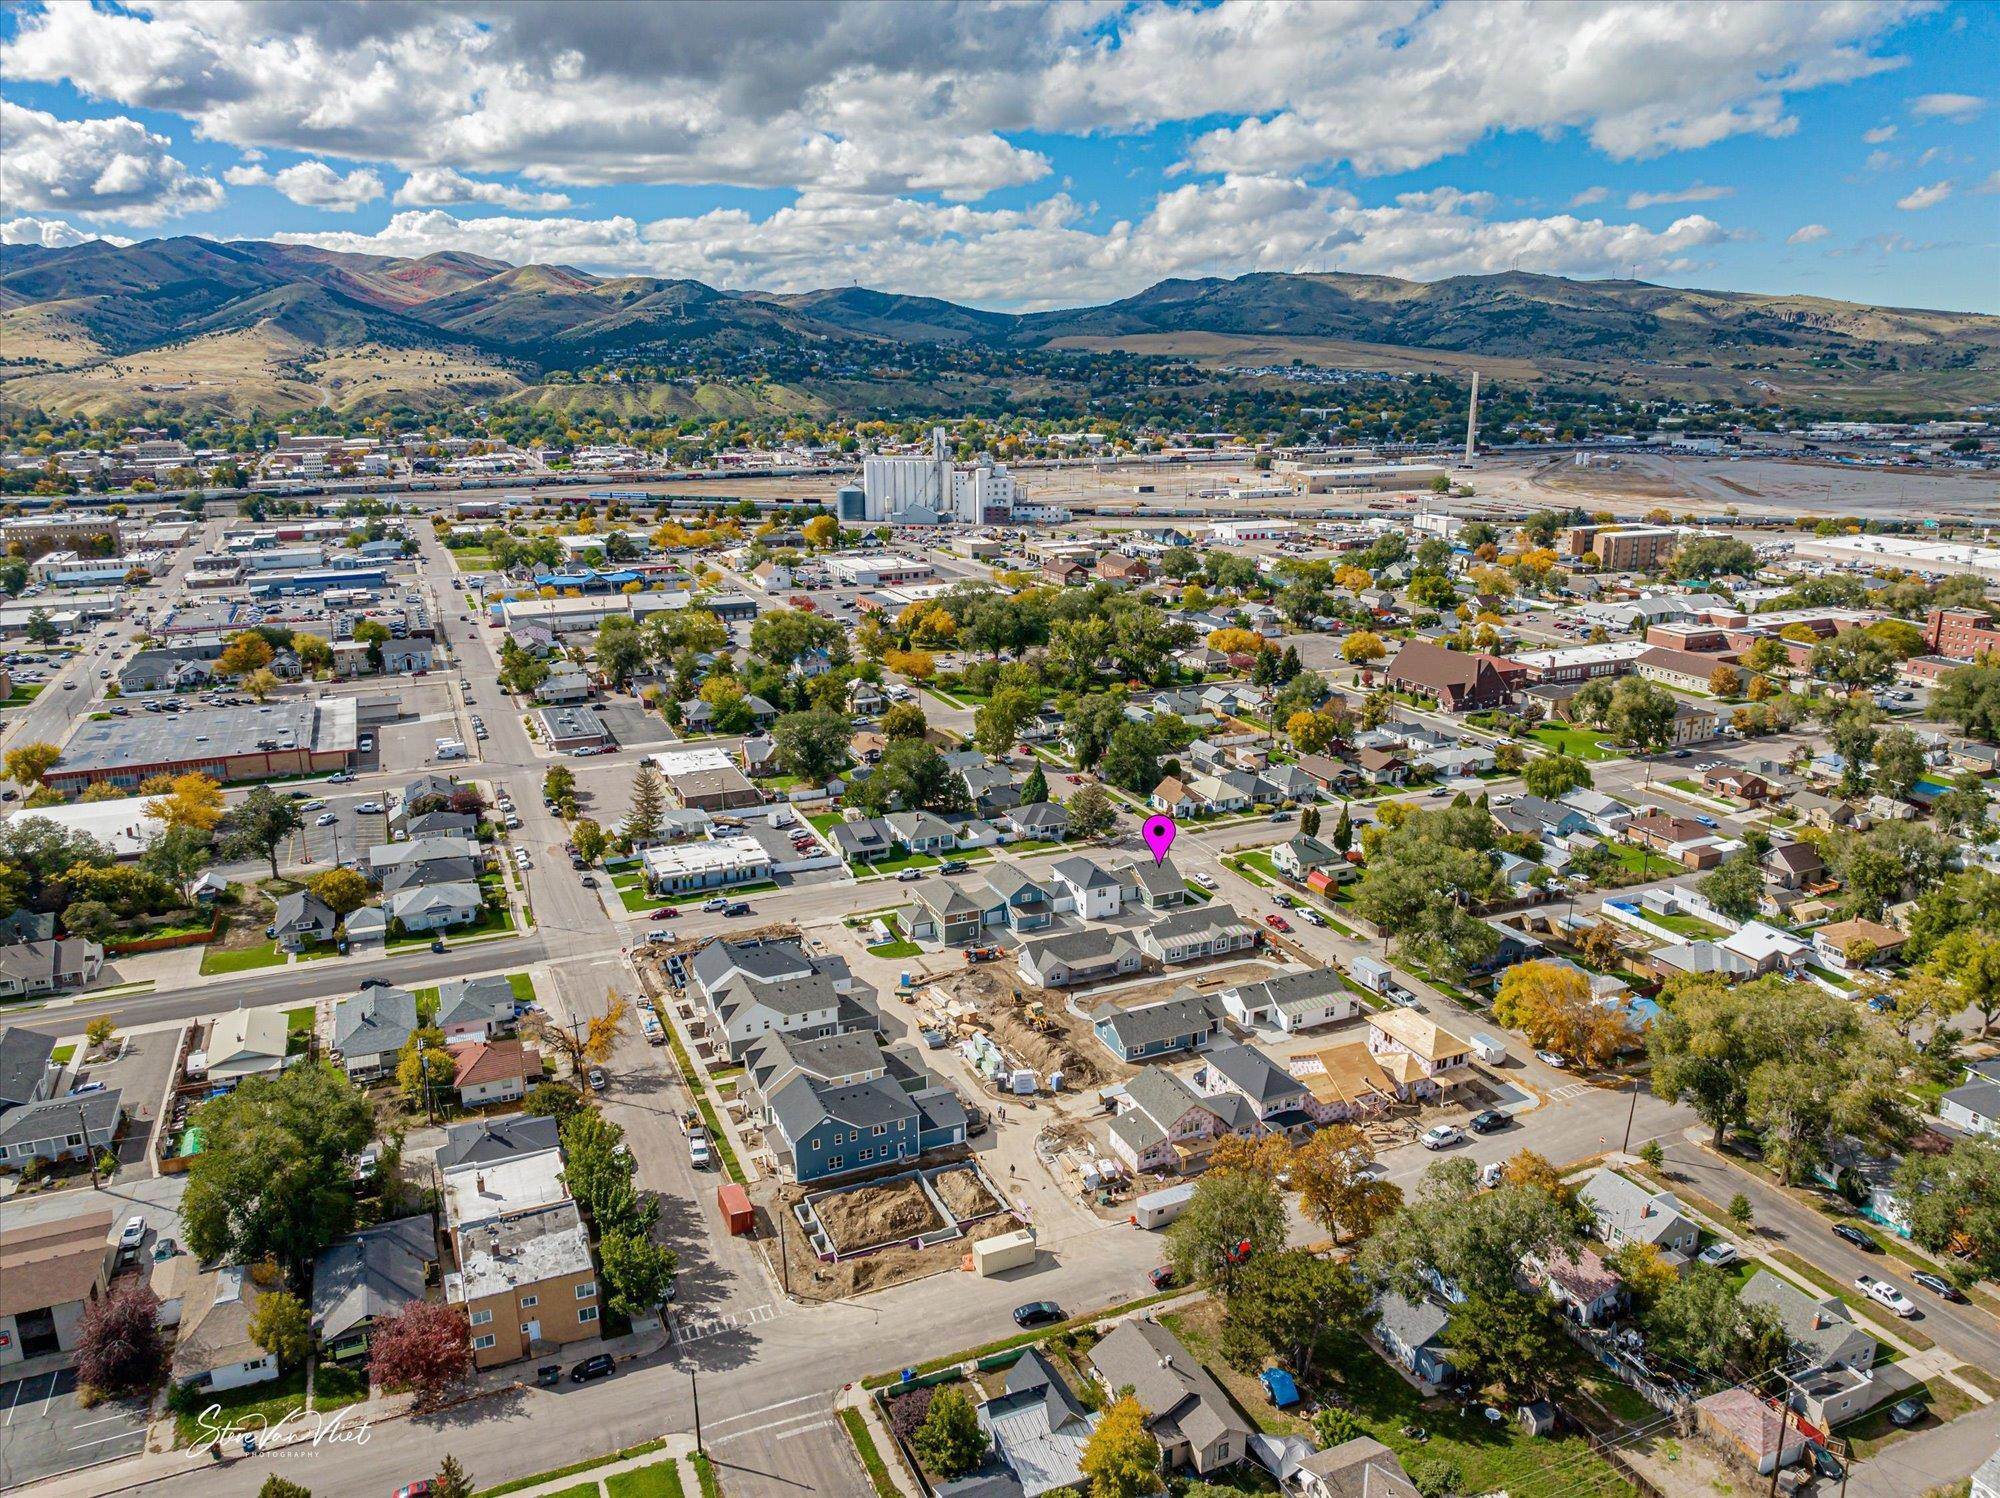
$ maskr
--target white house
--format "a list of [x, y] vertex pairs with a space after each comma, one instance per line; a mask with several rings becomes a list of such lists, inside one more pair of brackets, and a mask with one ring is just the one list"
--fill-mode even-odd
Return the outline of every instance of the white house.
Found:
[[1072, 908], [1081, 920], [1102, 920], [1117, 916], [1121, 908], [1123, 887], [1118, 879], [1087, 857], [1072, 855], [1056, 862], [1050, 870], [1050, 879], [1055, 888], [1059, 908]]
[[484, 903], [480, 887], [475, 883], [453, 881], [434, 885], [412, 887], [398, 890], [385, 901], [385, 908], [392, 920], [400, 921], [407, 931], [439, 930], [472, 923], [480, 917]]

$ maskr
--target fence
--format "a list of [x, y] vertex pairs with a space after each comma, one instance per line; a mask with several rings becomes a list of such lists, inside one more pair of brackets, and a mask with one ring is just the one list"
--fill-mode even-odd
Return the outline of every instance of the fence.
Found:
[[139, 954], [208, 944], [215, 940], [221, 928], [221, 916], [215, 915], [206, 929], [182, 932], [174, 935], [130, 940], [120, 940], [114, 937], [106, 943], [107, 955], [114, 956]]

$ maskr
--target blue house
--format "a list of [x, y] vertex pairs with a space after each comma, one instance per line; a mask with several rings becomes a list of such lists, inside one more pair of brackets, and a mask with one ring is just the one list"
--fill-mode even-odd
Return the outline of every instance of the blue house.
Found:
[[803, 1039], [774, 1034], [756, 1042], [744, 1056], [752, 1093], [778, 1142], [778, 1156], [801, 1184], [918, 1159], [926, 1153], [965, 1143], [967, 1118], [958, 1096], [929, 1072], [911, 1050], [878, 1047], [872, 1036], [855, 1034]]
[[1217, 1000], [1184, 988], [1166, 1000], [1129, 1009], [1120, 1009], [1107, 1005], [1092, 1018], [1095, 1036], [1115, 1057], [1128, 1062], [1138, 1062], [1181, 1051], [1197, 1050], [1215, 1031], [1221, 1020]]
[[1054, 898], [1048, 887], [1030, 876], [1016, 864], [996, 859], [988, 868], [984, 882], [991, 901], [986, 910], [986, 923], [992, 925], [1004, 925], [1014, 932], [1027, 932], [1047, 928], [1054, 919]]

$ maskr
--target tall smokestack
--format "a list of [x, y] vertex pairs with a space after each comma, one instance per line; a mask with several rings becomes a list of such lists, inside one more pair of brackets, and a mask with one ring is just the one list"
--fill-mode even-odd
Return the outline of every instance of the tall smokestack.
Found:
[[1463, 466], [1470, 467], [1474, 464], [1476, 439], [1479, 385], [1479, 372], [1475, 369], [1472, 377], [1471, 396], [1464, 451]]

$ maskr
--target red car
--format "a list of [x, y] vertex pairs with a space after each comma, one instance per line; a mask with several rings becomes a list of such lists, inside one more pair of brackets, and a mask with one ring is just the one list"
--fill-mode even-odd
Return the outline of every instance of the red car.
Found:
[[1073, 784], [1082, 784], [1082, 776], [1075, 774], [1070, 774], [1065, 777], [1068, 783]]
[[649, 918], [653, 920], [665, 920], [678, 918], [679, 913], [678, 908], [670, 906], [660, 908], [652, 911]]
[[1293, 928], [1285, 918], [1275, 913], [1265, 916], [1266, 924], [1275, 930], [1282, 932], [1291, 932]]
[[434, 1490], [434, 1479], [425, 1478], [417, 1480], [398, 1489], [392, 1498], [427, 1498]]

